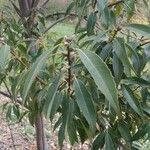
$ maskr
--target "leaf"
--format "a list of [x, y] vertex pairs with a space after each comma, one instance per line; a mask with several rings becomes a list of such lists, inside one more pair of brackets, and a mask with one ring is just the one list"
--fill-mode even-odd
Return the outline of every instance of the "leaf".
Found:
[[25, 80], [23, 87], [23, 92], [21, 93], [23, 93], [22, 97], [23, 101], [23, 105], [25, 103], [26, 99], [27, 96], [30, 89], [32, 85], [32, 84], [36, 78], [37, 76], [40, 72], [45, 63], [45, 60], [52, 51], [47, 51], [45, 52], [38, 58], [37, 59], [32, 65], [29, 69], [27, 74]]
[[117, 83], [119, 83], [123, 74], [123, 70], [124, 70], [122, 63], [115, 53], [113, 55], [113, 63], [112, 61], [113, 66], [113, 70], [115, 78]]
[[127, 125], [128, 124], [123, 123], [125, 122], [122, 122], [118, 123], [118, 129], [121, 135], [127, 142], [131, 141], [131, 137], [129, 129]]
[[50, 116], [51, 122], [54, 116], [57, 111], [57, 110], [59, 107], [62, 101], [63, 97], [64, 96], [60, 93], [56, 95], [51, 107], [51, 111]]
[[7, 62], [8, 63], [10, 51], [10, 47], [7, 45], [3, 45], [0, 49], [0, 73], [3, 72], [4, 72]]
[[83, 114], [90, 126], [93, 132], [94, 130], [95, 132], [96, 122], [96, 114], [95, 109], [93, 103], [92, 97], [91, 96], [84, 85], [80, 80], [75, 79], [74, 84], [75, 94], [77, 103], [80, 109], [80, 110]]
[[124, 98], [125, 96], [126, 100], [130, 106], [135, 112], [141, 116], [143, 116], [143, 114], [139, 106], [138, 100], [137, 100], [132, 91], [128, 86], [124, 85], [122, 87]]
[[137, 133], [136, 131], [135, 136], [134, 134], [132, 140], [135, 141], [136, 141], [142, 138], [147, 134], [150, 134], [150, 123], [145, 123], [143, 124], [139, 127]]
[[87, 35], [89, 36], [94, 34], [94, 27], [96, 22], [97, 16], [96, 18], [96, 13], [91, 12], [91, 14], [89, 16], [87, 23]]
[[101, 134], [100, 132], [93, 142], [92, 147], [93, 150], [98, 150], [104, 146], [105, 138], [105, 134], [103, 131]]
[[138, 33], [145, 37], [150, 37], [150, 26], [149, 25], [139, 24], [130, 24], [128, 27], [128, 29], [132, 31], [133, 33], [133, 31]]
[[119, 104], [117, 96], [117, 92], [115, 82], [111, 73], [107, 66], [99, 56], [94, 53], [90, 51], [83, 51], [79, 50], [79, 55], [81, 60], [87, 69], [90, 73], [99, 89], [105, 96], [109, 102], [110, 104], [114, 109], [118, 114], [120, 111]]
[[116, 150], [116, 148], [112, 139], [109, 133], [107, 132], [106, 131], [105, 138], [105, 150]]
[[123, 84], [129, 84], [127, 85], [133, 84], [137, 84], [143, 87], [150, 87], [150, 82], [147, 81], [141, 78], [136, 77], [132, 77], [130, 78], [124, 79], [120, 82]]
[[132, 67], [130, 63], [125, 49], [124, 40], [121, 38], [116, 38], [113, 42], [113, 49], [120, 60], [126, 69], [127, 68], [129, 71], [131, 67], [132, 69]]
[[[54, 114], [54, 109], [55, 111], [58, 107], [56, 103], [56, 105], [54, 105], [56, 97], [56, 95], [59, 85], [61, 77], [61, 75], [60, 75], [58, 76], [57, 76], [55, 80], [51, 85], [49, 88], [47, 93], [48, 93], [46, 97], [46, 98], [43, 109], [45, 115], [47, 119], [51, 116], [52, 116], [53, 112]], [[58, 101], [61, 99], [57, 99], [57, 102], [59, 103]], [[53, 107], [55, 108], [52, 108]]]
[[97, 0], [97, 5], [98, 9], [100, 12], [101, 14], [105, 8], [106, 6], [107, 8], [107, 0]]
[[71, 2], [66, 11], [65, 16], [69, 15], [70, 14], [72, 10], [75, 5], [75, 2]]

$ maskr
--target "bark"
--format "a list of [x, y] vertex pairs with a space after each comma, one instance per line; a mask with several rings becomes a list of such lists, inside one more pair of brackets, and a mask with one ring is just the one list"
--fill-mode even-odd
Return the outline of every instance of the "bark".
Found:
[[47, 148], [46, 140], [44, 130], [43, 121], [43, 117], [41, 113], [38, 113], [35, 121], [36, 136], [37, 148], [37, 150], [46, 150]]

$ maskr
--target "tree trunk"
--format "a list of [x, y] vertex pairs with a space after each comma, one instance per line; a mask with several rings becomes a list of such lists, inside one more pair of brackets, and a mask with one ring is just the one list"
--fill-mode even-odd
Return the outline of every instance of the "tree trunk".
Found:
[[46, 140], [44, 131], [44, 127], [43, 123], [44, 125], [43, 121], [43, 117], [41, 113], [38, 113], [35, 121], [36, 136], [37, 150], [46, 150], [47, 148]]

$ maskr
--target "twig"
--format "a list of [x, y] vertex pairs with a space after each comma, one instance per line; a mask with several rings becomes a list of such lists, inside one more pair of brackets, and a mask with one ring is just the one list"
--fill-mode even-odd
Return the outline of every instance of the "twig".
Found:
[[9, 94], [10, 98], [12, 98], [12, 95], [10, 90], [5, 81], [3, 79], [3, 82]]
[[48, 32], [53, 26], [60, 22], [64, 21], [68, 16], [67, 16], [63, 18], [61, 18], [49, 26], [44, 32], [44, 34]]
[[[23, 106], [21, 101], [18, 99], [16, 99], [15, 102], [19, 105], [25, 110], [27, 111], [28, 109], [25, 105]], [[1, 91], [0, 90], [0, 94], [10, 99], [11, 100], [12, 100], [10, 95], [5, 92]]]

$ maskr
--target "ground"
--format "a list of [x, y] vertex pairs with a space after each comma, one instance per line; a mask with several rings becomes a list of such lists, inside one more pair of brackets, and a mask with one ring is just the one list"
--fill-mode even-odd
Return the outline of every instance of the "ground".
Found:
[[[8, 99], [2, 96], [0, 96], [0, 150], [36, 150], [36, 143], [34, 139], [35, 139], [35, 132], [33, 127], [26, 121], [25, 120], [19, 123], [11, 123], [7, 121], [5, 116], [2, 110], [2, 108], [1, 106], [8, 101], [9, 101]], [[57, 133], [52, 133], [52, 132], [49, 126], [49, 130], [47, 127], [46, 133], [49, 149], [54, 150], [58, 150], [59, 148], [57, 142]], [[77, 144], [74, 146], [74, 150], [89, 150], [89, 146], [86, 142], [84, 145], [81, 145]], [[63, 150], [70, 150], [71, 146], [65, 142], [64, 145]], [[50, 134], [51, 133], [53, 134]]]

